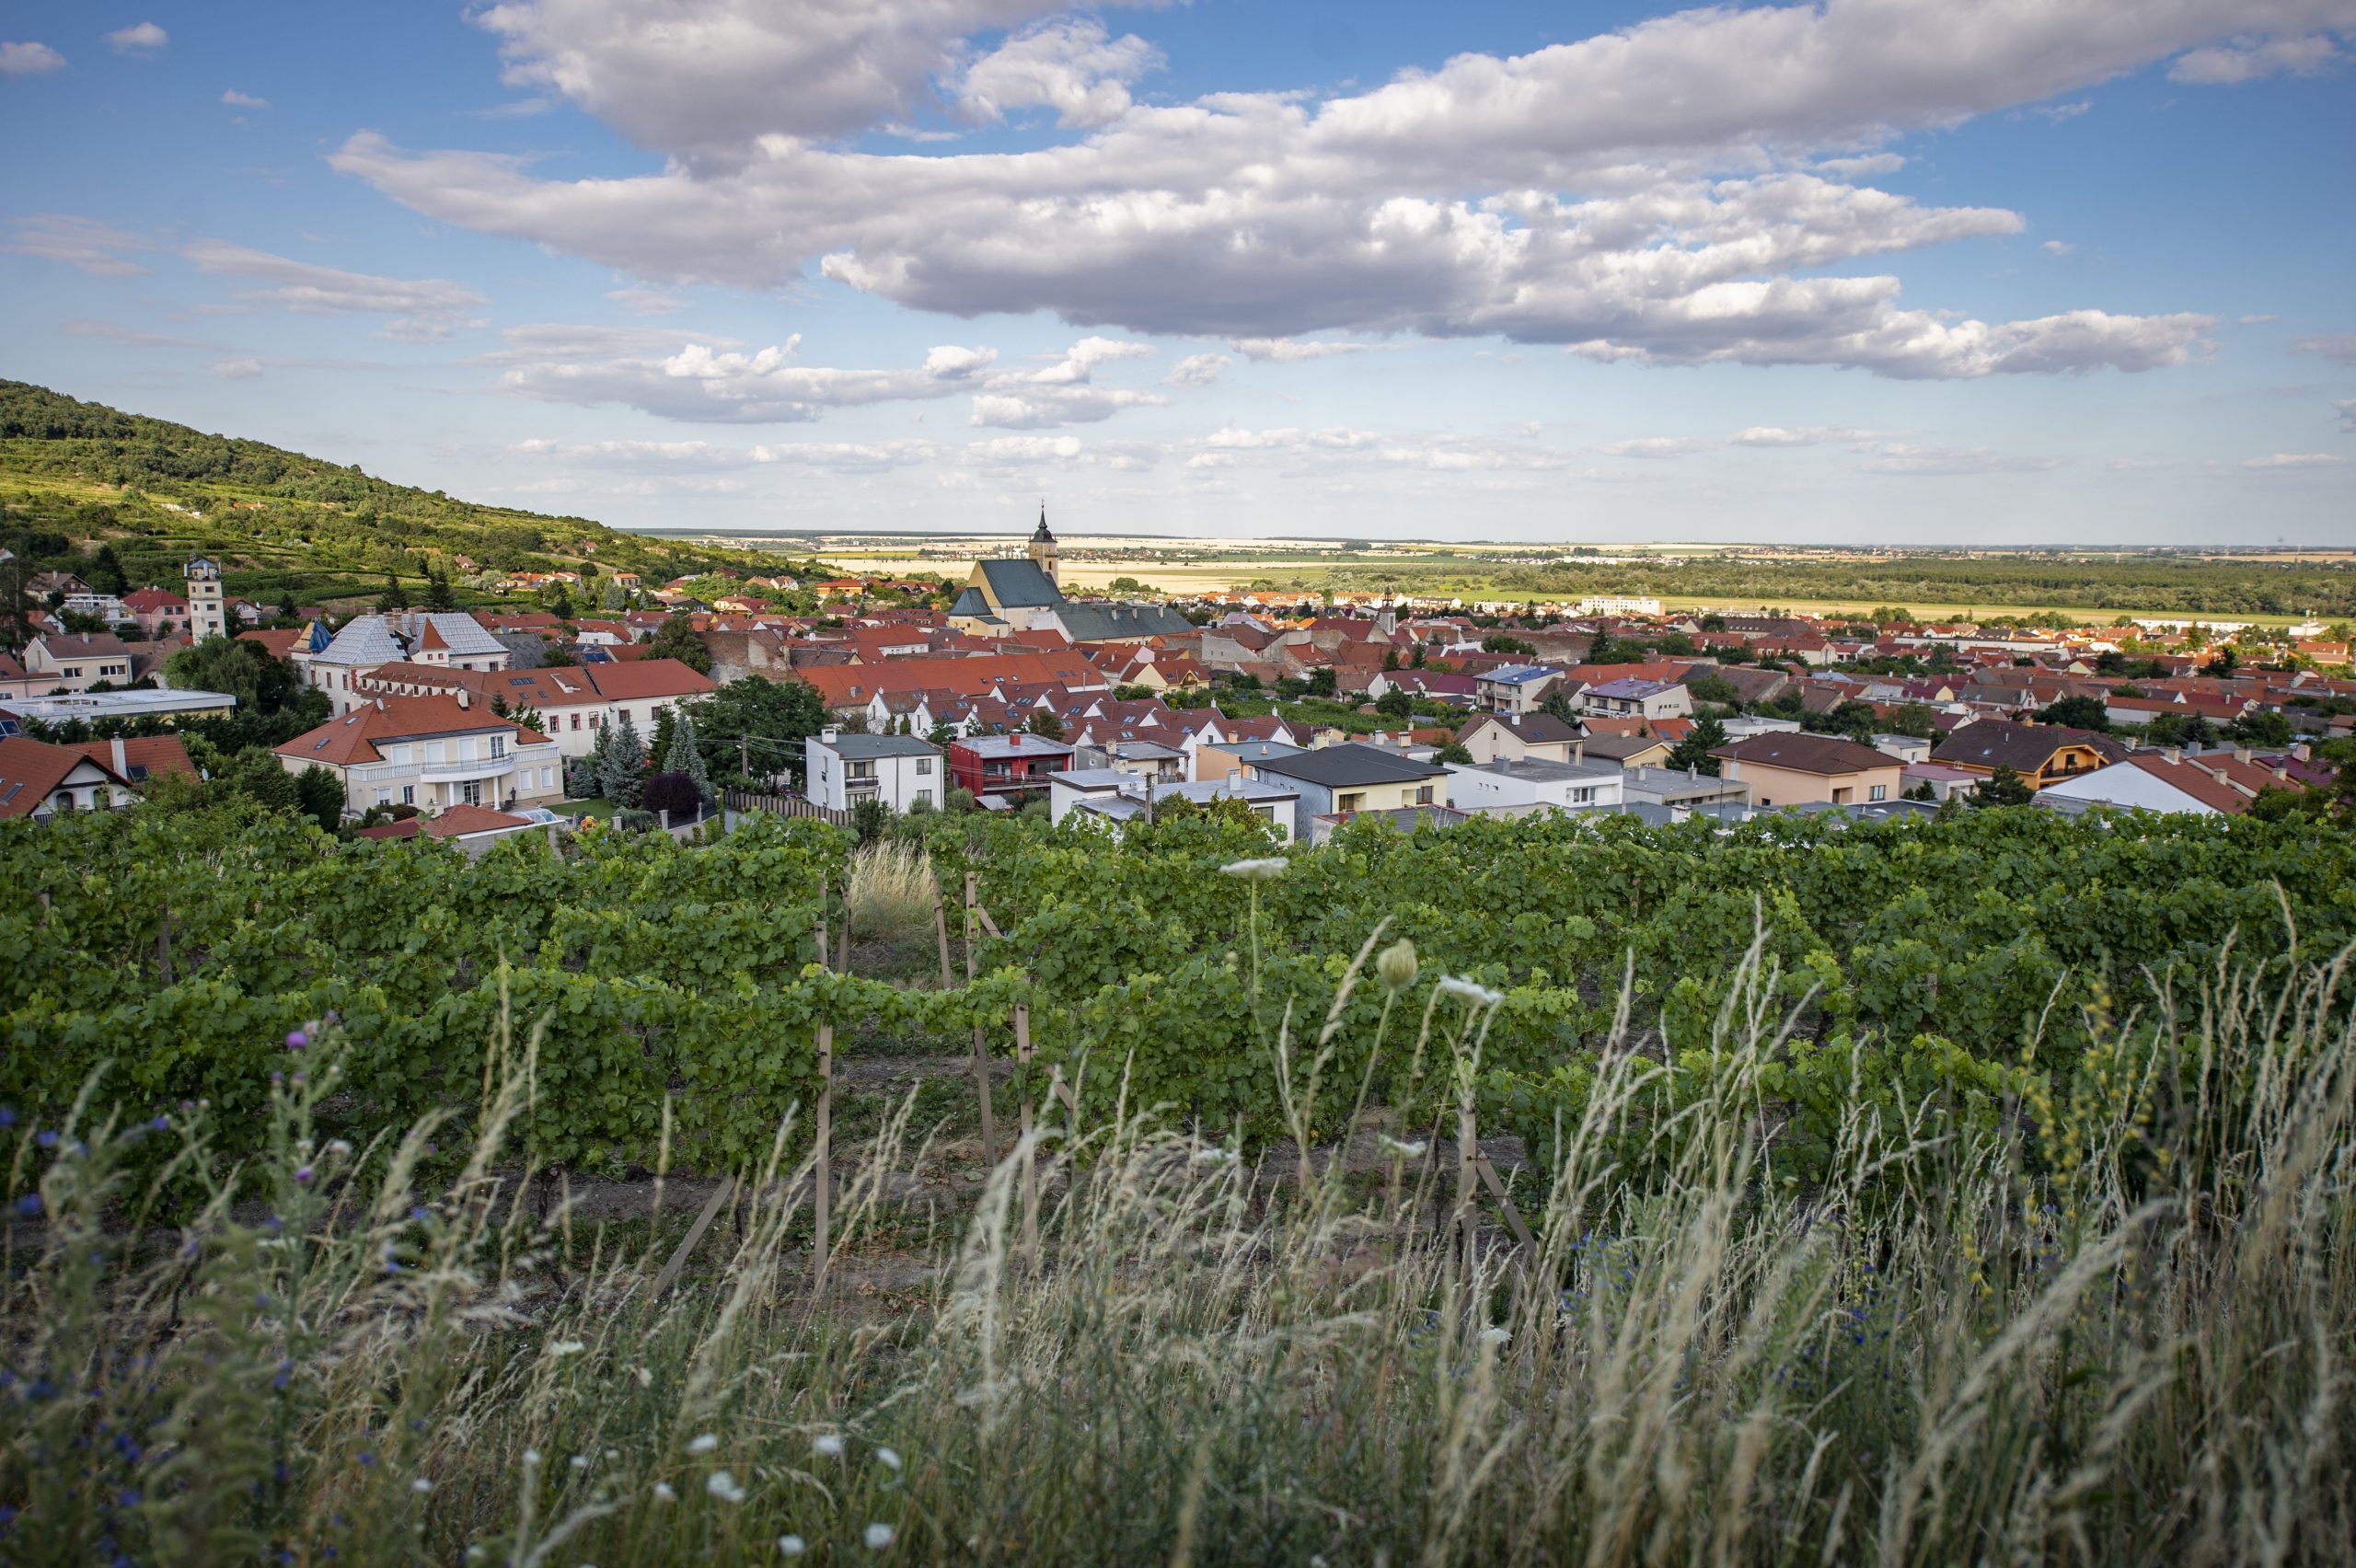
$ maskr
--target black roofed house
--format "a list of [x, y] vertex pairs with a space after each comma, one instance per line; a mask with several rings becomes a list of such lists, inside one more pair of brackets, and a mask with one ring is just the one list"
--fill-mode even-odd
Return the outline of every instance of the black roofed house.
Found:
[[1354, 742], [1285, 755], [1264, 755], [1245, 766], [1250, 777], [1275, 781], [1295, 790], [1298, 796], [1295, 837], [1319, 842], [1331, 826], [1314, 819], [1345, 820], [1356, 813], [1445, 804], [1448, 771], [1438, 763], [1415, 761], [1391, 751]]
[[1059, 589], [1057, 544], [1046, 525], [1044, 507], [1024, 559], [979, 560], [947, 614], [953, 628], [983, 636], [1004, 636], [1012, 632], [1045, 630], [1059, 632], [1072, 642], [1142, 642], [1156, 637], [1183, 636], [1195, 630], [1190, 621], [1162, 605], [1072, 602]]

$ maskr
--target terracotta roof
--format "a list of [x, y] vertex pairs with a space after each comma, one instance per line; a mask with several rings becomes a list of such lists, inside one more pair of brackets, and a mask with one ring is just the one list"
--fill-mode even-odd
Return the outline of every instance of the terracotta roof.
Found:
[[379, 742], [429, 736], [507, 733], [518, 745], [554, 744], [546, 736], [501, 718], [483, 708], [463, 708], [456, 698], [444, 696], [379, 698], [273, 749], [276, 755], [296, 761], [341, 767], [384, 760], [378, 747]]
[[435, 651], [447, 651], [450, 646], [431, 620], [428, 620], [416, 640], [415, 650], [420, 652]]
[[461, 802], [448, 806], [433, 817], [422, 819], [422, 831], [429, 836], [441, 838], [453, 838], [482, 833], [532, 826], [530, 820], [479, 806]]
[[402, 840], [416, 836], [422, 832], [424, 819], [421, 816], [410, 816], [355, 830], [357, 836], [385, 841]]
[[[21, 735], [0, 739], [0, 817], [28, 817], [46, 805], [52, 793], [80, 766], [96, 761], [75, 747], [53, 745]], [[110, 779], [126, 784], [106, 762], [95, 763]]]
[[865, 703], [878, 692], [945, 689], [965, 696], [987, 695], [1001, 683], [1103, 686], [1106, 677], [1077, 652], [1026, 652], [1014, 654], [895, 660], [873, 665], [840, 665], [797, 668], [793, 675], [816, 688], [830, 709]]
[[1899, 759], [1867, 746], [1832, 736], [1778, 732], [1748, 737], [1712, 751], [1712, 756], [1775, 768], [1829, 776], [1842, 776], [1872, 770], [1899, 768]]
[[[160, 774], [180, 774], [193, 777], [197, 772], [180, 738], [177, 734], [123, 739], [121, 743], [124, 755], [123, 776], [130, 784]], [[113, 741], [81, 742], [75, 747], [111, 772], [115, 771]]]
[[109, 654], [128, 654], [132, 650], [121, 639], [110, 633], [48, 633], [35, 640], [52, 659], [79, 658]]

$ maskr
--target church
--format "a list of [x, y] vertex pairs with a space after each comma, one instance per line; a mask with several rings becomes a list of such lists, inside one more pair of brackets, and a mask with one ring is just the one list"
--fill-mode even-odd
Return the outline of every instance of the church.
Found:
[[1164, 605], [1148, 604], [1076, 603], [1067, 599], [1059, 587], [1057, 542], [1047, 525], [1044, 504], [1024, 559], [977, 560], [966, 584], [948, 610], [951, 626], [986, 638], [1032, 630], [1057, 630], [1073, 642], [1140, 642], [1155, 637], [1185, 635], [1195, 628], [1184, 617]]

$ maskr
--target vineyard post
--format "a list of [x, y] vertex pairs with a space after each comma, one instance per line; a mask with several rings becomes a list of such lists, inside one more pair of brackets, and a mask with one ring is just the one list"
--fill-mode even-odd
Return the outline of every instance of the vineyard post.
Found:
[[822, 872], [820, 899], [816, 926], [817, 948], [817, 962], [821, 968], [826, 967], [829, 953], [828, 925], [826, 917], [829, 894], [829, 882], [826, 873]]
[[1460, 1088], [1458, 1117], [1458, 1147], [1457, 1218], [1462, 1244], [1464, 1277], [1468, 1291], [1473, 1286], [1477, 1256], [1477, 1213], [1474, 1198], [1478, 1148], [1473, 1101], [1469, 1082]]
[[1021, 1079], [1019, 1095], [1020, 1139], [1022, 1159], [1022, 1244], [1027, 1266], [1035, 1270], [1038, 1260], [1037, 1217], [1038, 1196], [1034, 1153], [1031, 1141], [1033, 1119], [1029, 1076], [1033, 1056], [1028, 1004], [1015, 1004], [1012, 1020]]
[[953, 983], [945, 919], [945, 894], [937, 886], [935, 917], [936, 931], [942, 991], [953, 989]]
[[[972, 1058], [978, 1096], [983, 1159], [986, 1168], [995, 1162], [995, 1142], [989, 1068], [985, 1052], [984, 1029], [977, 1017], [973, 1030]], [[964, 928], [967, 982], [969, 991], [977, 980], [976, 872], [967, 871], [964, 891]]]
[[820, 1084], [816, 1113], [814, 1165], [814, 1212], [815, 1234], [815, 1278], [822, 1283], [828, 1266], [830, 1253], [831, 1119], [831, 1070], [833, 1048], [833, 1031], [830, 1023], [821, 1023], [817, 1035], [817, 1055]]
[[850, 973], [851, 917], [850, 888], [851, 879], [849, 867], [847, 862], [846, 869], [842, 928], [839, 941], [839, 961], [836, 966], [838, 972], [846, 974]]

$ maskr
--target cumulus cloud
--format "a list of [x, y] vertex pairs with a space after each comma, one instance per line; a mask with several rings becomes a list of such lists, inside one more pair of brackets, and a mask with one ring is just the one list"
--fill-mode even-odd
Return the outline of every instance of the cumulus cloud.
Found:
[[717, 423], [786, 423], [813, 421], [831, 409], [900, 400], [938, 398], [979, 389], [982, 373], [996, 357], [991, 351], [948, 346], [933, 348], [920, 366], [900, 369], [845, 369], [799, 363], [801, 337], [745, 353], [728, 341], [693, 341], [653, 329], [547, 326], [509, 330], [507, 349], [485, 359], [507, 366], [501, 385], [518, 395], [583, 405], [623, 404], [666, 419]]
[[122, 276], [144, 274], [148, 269], [127, 259], [124, 253], [153, 248], [144, 236], [91, 219], [68, 214], [44, 213], [16, 221], [7, 244], [0, 249], [64, 263], [92, 275]]
[[2335, 332], [2304, 335], [2293, 340], [2292, 346], [2295, 351], [2316, 355], [2342, 365], [2356, 367], [2356, 332]]
[[1230, 347], [1254, 363], [1293, 363], [1353, 353], [1388, 351], [1399, 345], [1347, 341], [1318, 340], [1309, 341], [1280, 338], [1247, 338], [1231, 340]]
[[1652, 459], [1664, 459], [1688, 455], [1703, 449], [1705, 443], [1692, 437], [1646, 437], [1622, 440], [1604, 444], [1598, 449], [1604, 455]]
[[1862, 467], [1869, 472], [1904, 476], [1938, 477], [2050, 471], [2064, 466], [2059, 457], [2004, 454], [1986, 447], [1965, 447], [1886, 443], [1872, 448], [1872, 454]]
[[[2303, 35], [2350, 20], [2350, 0], [2155, 0], [2133, 7], [1874, 0], [1693, 10], [1511, 58], [1475, 54], [1323, 101], [1287, 93], [1218, 93], [1182, 106], [1112, 105], [1135, 58], [1046, 73], [1126, 43], [1073, 18], [1022, 30], [1060, 8], [1023, 0], [884, 0], [860, 7], [784, 6], [756, 0], [509, 0], [479, 15], [502, 40], [512, 82], [558, 91], [664, 158], [661, 171], [624, 179], [543, 179], [515, 158], [461, 151], [414, 153], [362, 132], [333, 155], [333, 166], [441, 222], [525, 238], [658, 282], [780, 287], [817, 262], [822, 275], [913, 308], [961, 316], [1045, 310], [1079, 326], [1269, 342], [1326, 332], [1502, 336], [1646, 363], [1830, 363], [1911, 377], [2166, 365], [2198, 354], [2206, 317], [2078, 311], [2023, 322], [1981, 322], [1899, 304], [1896, 277], [1852, 274], [1857, 259], [2022, 230], [2020, 215], [1994, 208], [1933, 208], [1853, 182], [1888, 167], [1874, 146], [1894, 135], [2056, 98], [2153, 63], [2237, 37]], [[933, 81], [963, 85], [981, 70], [990, 107], [1049, 106], [1088, 130], [1076, 143], [1012, 152], [873, 155], [823, 141], [895, 121]], [[976, 54], [965, 40], [1012, 28], [1008, 42]], [[1790, 166], [1817, 149], [1837, 156], [1804, 172]]]
[[64, 69], [67, 62], [63, 55], [46, 44], [36, 41], [0, 41], [0, 78], [12, 78], [46, 74]]
[[166, 29], [151, 21], [143, 21], [108, 33], [105, 40], [116, 52], [133, 55], [151, 55], [163, 50], [169, 40]]
[[2347, 462], [2346, 458], [2337, 455], [2319, 453], [2277, 453], [2246, 460], [2242, 466], [2245, 469], [2268, 470], [2306, 468], [2336, 466]]
[[998, 372], [987, 378], [983, 391], [973, 399], [972, 424], [1011, 429], [1037, 429], [1103, 421], [1127, 408], [1165, 404], [1168, 398], [1157, 393], [1096, 385], [1093, 373], [1103, 363], [1150, 356], [1156, 352], [1151, 345], [1092, 336], [1072, 345], [1057, 363], [1038, 370]]
[[686, 308], [687, 302], [685, 297], [672, 291], [639, 285], [607, 291], [604, 296], [640, 316], [658, 316], [673, 314]]
[[2046, 252], [2057, 257], [2066, 257], [2074, 253], [2075, 246], [2068, 242], [2056, 239], [2043, 242], [2040, 248]]
[[226, 380], [249, 379], [260, 376], [263, 367], [259, 358], [241, 357], [215, 362], [210, 368], [216, 377]]
[[1840, 443], [1854, 443], [1877, 438], [1879, 432], [1850, 427], [1834, 426], [1777, 427], [1753, 426], [1738, 432], [1728, 438], [1729, 444], [1752, 447], [1776, 448], [1807, 446]]
[[2177, 60], [2167, 73], [2171, 81], [2198, 85], [2236, 86], [2279, 75], [2315, 76], [2340, 63], [2346, 59], [2330, 37], [2317, 34], [2304, 37], [2241, 38], [2191, 51]]
[[394, 316], [383, 335], [402, 341], [436, 341], [446, 338], [470, 311], [489, 302], [471, 287], [446, 280], [402, 280], [355, 272], [303, 261], [220, 241], [202, 240], [183, 247], [181, 254], [204, 272], [253, 279], [266, 286], [235, 290], [238, 299], [308, 315], [360, 314]]
[[1112, 40], [1102, 23], [1091, 18], [1068, 18], [1039, 25], [1010, 38], [996, 50], [971, 62], [955, 88], [958, 107], [969, 119], [997, 122], [1010, 113], [1034, 107], [1054, 109], [1062, 127], [1098, 127], [1111, 122], [1132, 107], [1127, 85], [1162, 63], [1158, 51], [1133, 34]]
[[1179, 362], [1163, 380], [1165, 385], [1194, 387], [1209, 386], [1219, 380], [1222, 373], [1231, 362], [1228, 356], [1213, 352], [1193, 354]]
[[234, 88], [225, 89], [220, 100], [225, 106], [260, 110], [270, 108], [270, 102], [263, 98], [248, 94]]

